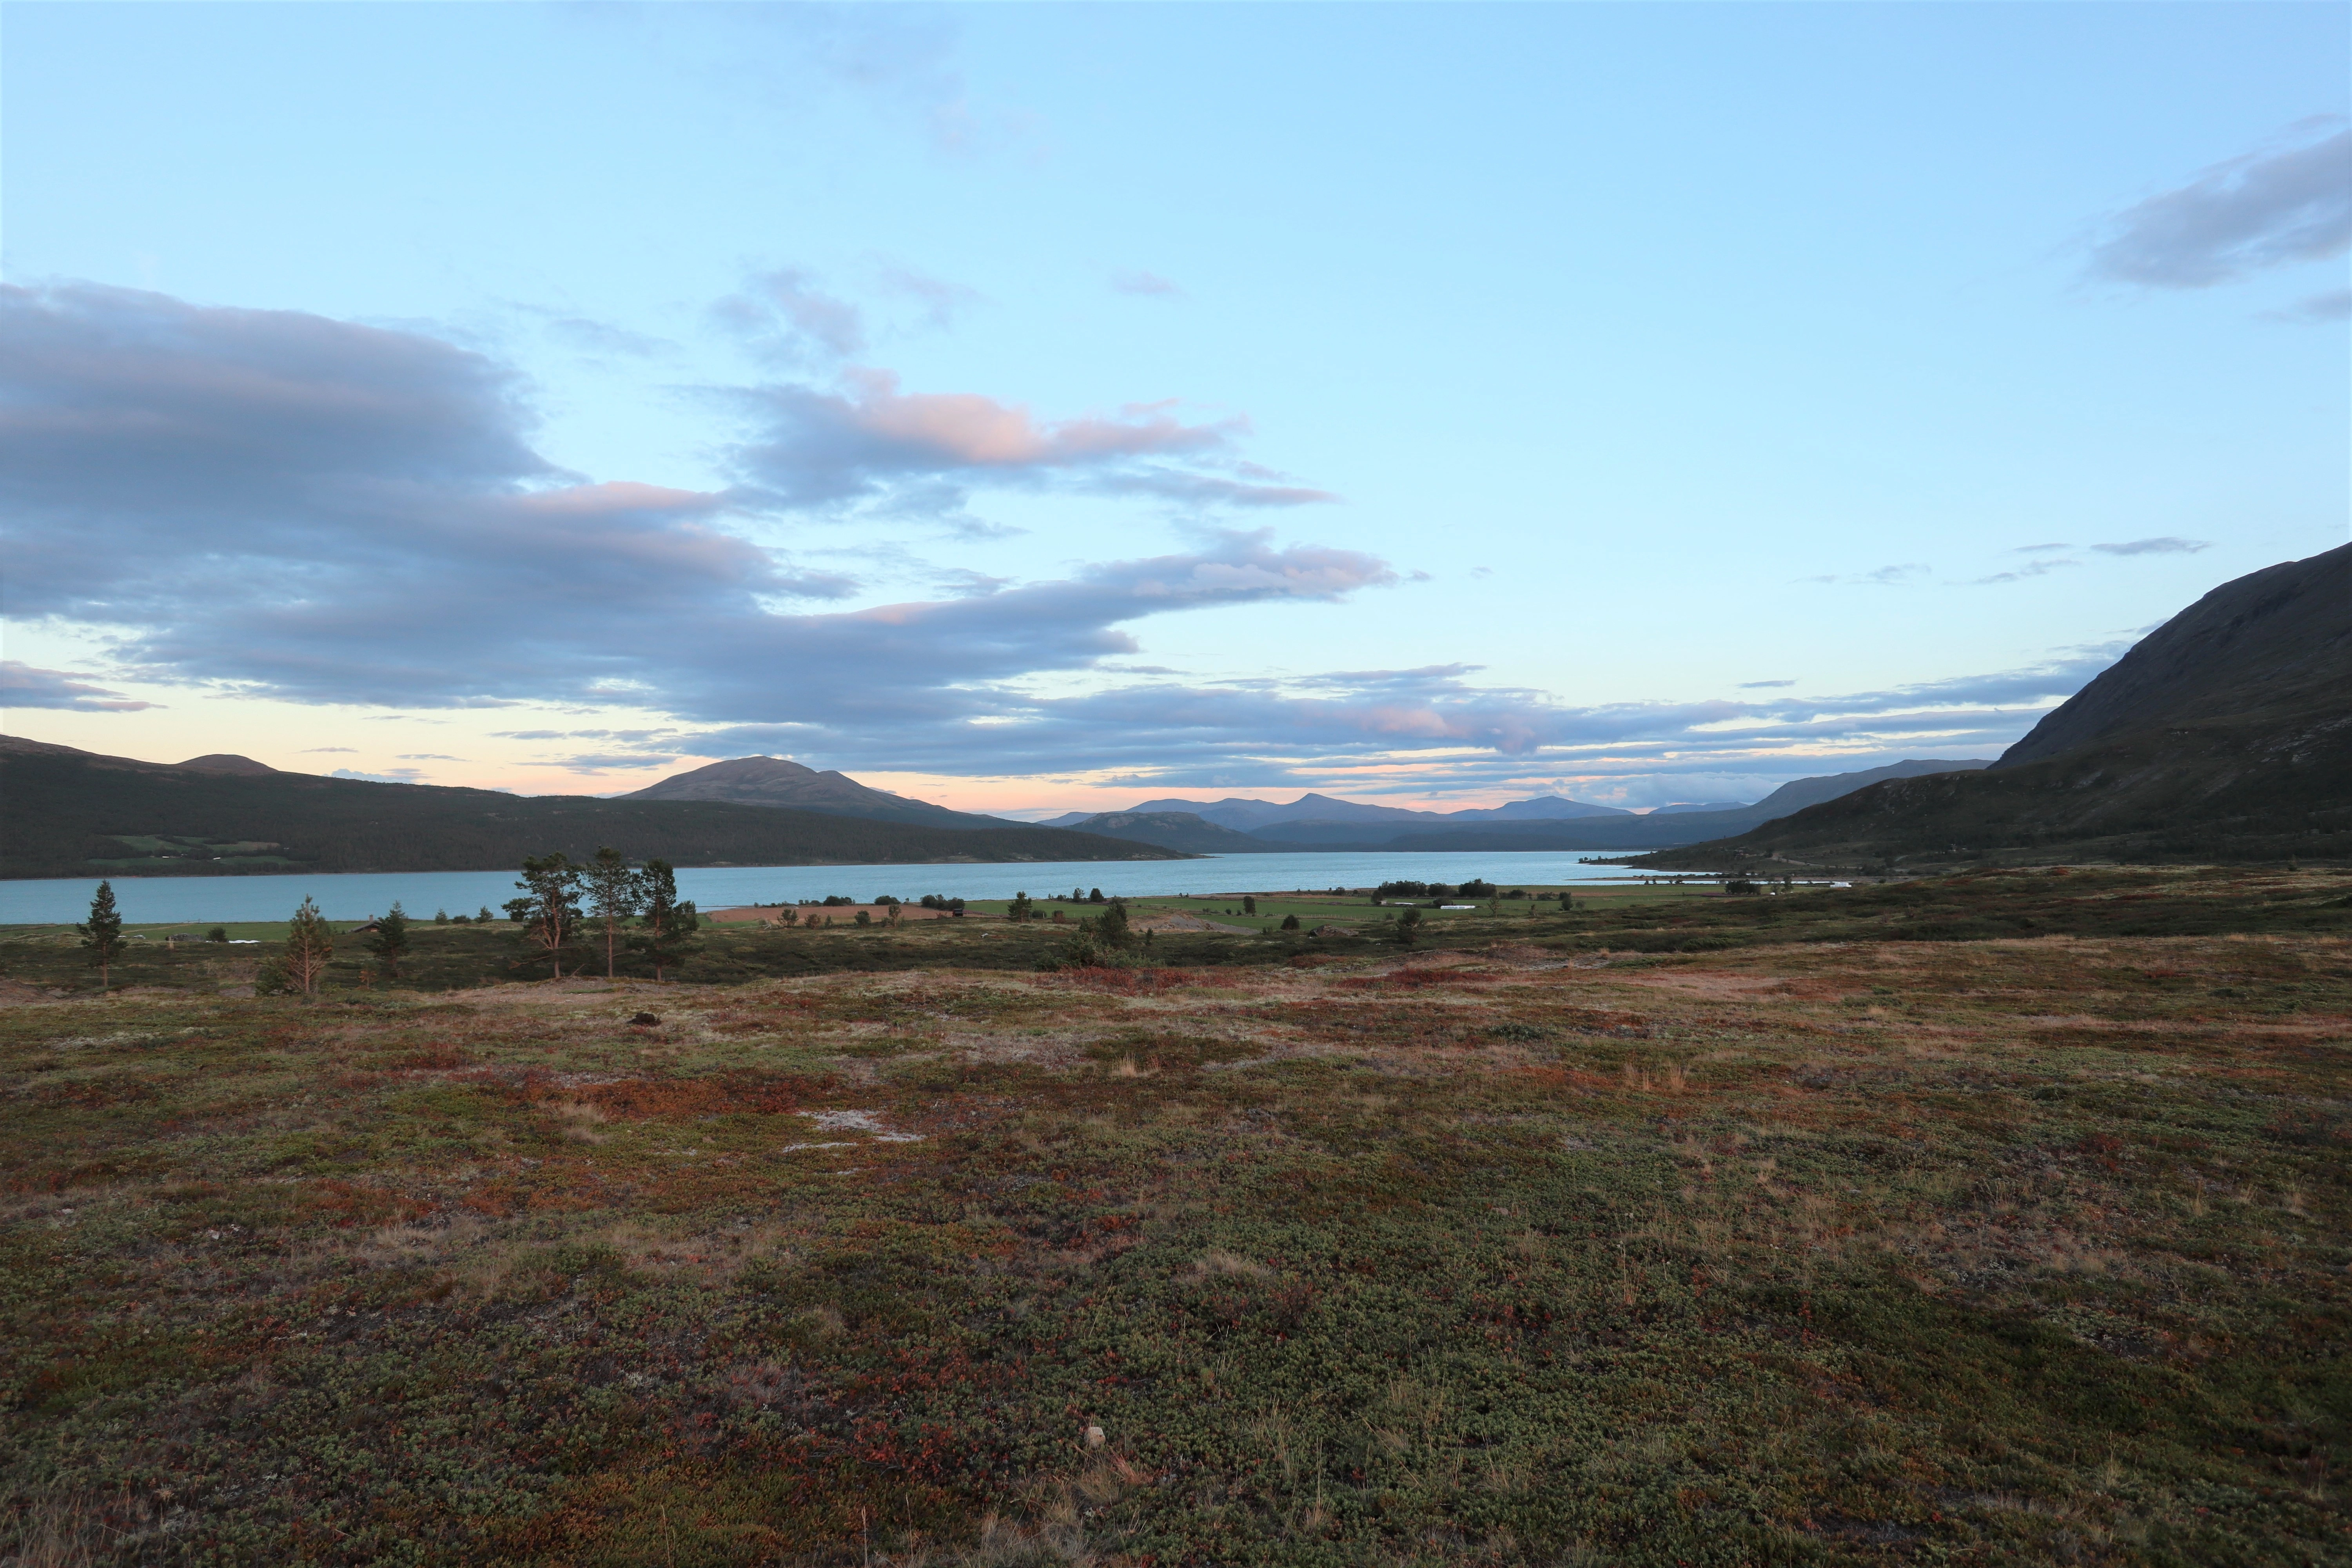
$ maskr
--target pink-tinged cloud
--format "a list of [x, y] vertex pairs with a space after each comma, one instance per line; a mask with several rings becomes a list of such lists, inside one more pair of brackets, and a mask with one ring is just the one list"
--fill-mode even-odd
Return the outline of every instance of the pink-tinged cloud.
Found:
[[901, 394], [895, 373], [864, 369], [850, 375], [858, 395], [846, 405], [855, 427], [912, 449], [930, 452], [947, 463], [982, 467], [1065, 467], [1115, 458], [1201, 451], [1223, 446], [1231, 435], [1246, 427], [1243, 420], [1188, 426], [1161, 405], [1127, 408], [1116, 418], [1088, 417], [1052, 423], [1038, 422], [1027, 408], [974, 394]]
[[1188, 423], [1167, 403], [1126, 405], [1115, 412], [1058, 420], [1044, 419], [1024, 405], [975, 393], [906, 393], [892, 372], [866, 368], [845, 373], [838, 390], [781, 383], [726, 395], [754, 421], [751, 437], [732, 448], [735, 465], [749, 483], [744, 496], [774, 505], [810, 506], [877, 500], [948, 513], [962, 506], [964, 486], [984, 483], [1158, 495], [1191, 505], [1292, 505], [1333, 499], [1324, 492], [1279, 481], [1234, 459], [1232, 446], [1249, 427], [1244, 418]]
[[621, 514], [680, 516], [722, 510], [728, 502], [719, 493], [687, 490], [628, 481], [613, 481], [530, 492], [515, 499], [518, 510], [556, 517], [588, 519]]

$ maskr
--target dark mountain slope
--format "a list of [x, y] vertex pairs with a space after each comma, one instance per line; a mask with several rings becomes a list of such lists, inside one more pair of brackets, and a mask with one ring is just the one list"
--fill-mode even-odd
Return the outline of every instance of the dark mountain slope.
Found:
[[1655, 864], [1686, 866], [1773, 855], [1826, 864], [1874, 864], [1890, 860], [2120, 858], [2223, 860], [2352, 857], [2352, 545], [2263, 571], [2224, 584], [2158, 628], [1983, 772], [1886, 782], [1733, 838], [1653, 858]]
[[2006, 769], [2081, 750], [2097, 742], [2147, 729], [2216, 721], [2293, 725], [2352, 711], [2352, 544], [2303, 561], [2282, 563], [2224, 584], [2166, 623], [2004, 752], [1994, 767]]
[[1090, 834], [1019, 826], [971, 832], [720, 802], [611, 800], [575, 796], [522, 797], [488, 790], [381, 784], [278, 772], [246, 774], [116, 758], [0, 736], [0, 878], [318, 871], [425, 871], [504, 868], [528, 855], [559, 850], [580, 859], [607, 843], [634, 858], [658, 857], [680, 865], [1001, 862], [1178, 858], [1176, 851]]
[[835, 771], [819, 772], [794, 762], [762, 755], [728, 760], [671, 776], [618, 799], [629, 800], [704, 801], [792, 809], [940, 827], [983, 829], [1015, 826], [1003, 819], [959, 812], [865, 785]]

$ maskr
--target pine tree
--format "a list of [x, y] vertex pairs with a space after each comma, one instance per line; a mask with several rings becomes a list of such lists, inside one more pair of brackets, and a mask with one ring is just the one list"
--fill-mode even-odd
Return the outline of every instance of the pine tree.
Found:
[[600, 847], [593, 862], [584, 870], [589, 913], [602, 924], [609, 981], [614, 977], [614, 952], [619, 931], [636, 911], [638, 879], [628, 868], [625, 858], [609, 847]]
[[395, 900], [387, 915], [377, 921], [377, 931], [364, 945], [385, 963], [388, 978], [399, 979], [399, 965], [406, 954], [409, 944], [409, 921], [401, 903]]
[[504, 908], [509, 919], [522, 925], [525, 942], [542, 948], [551, 962], [554, 978], [562, 978], [563, 953], [575, 934], [579, 918], [580, 873], [560, 851], [543, 858], [525, 858], [517, 887], [524, 896], [506, 901]]
[[307, 896], [291, 919], [281, 963], [287, 978], [299, 986], [306, 995], [314, 995], [333, 952], [332, 931], [313, 900]]
[[118, 955], [121, 943], [121, 922], [110, 880], [101, 880], [93, 896], [87, 922], [77, 926], [81, 937], [81, 945], [89, 952], [91, 963], [100, 969], [101, 991], [109, 990], [110, 964]]
[[674, 869], [666, 860], [647, 859], [636, 878], [635, 900], [642, 932], [631, 942], [654, 965], [656, 982], [661, 982], [667, 969], [678, 966], [698, 945], [692, 938], [700, 922], [694, 903], [677, 900]]

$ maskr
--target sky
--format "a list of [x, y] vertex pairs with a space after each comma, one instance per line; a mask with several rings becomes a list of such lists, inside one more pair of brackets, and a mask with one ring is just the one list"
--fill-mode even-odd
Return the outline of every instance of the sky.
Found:
[[1035, 815], [1172, 795], [1328, 794], [1442, 810], [1554, 793], [1612, 805], [1755, 799], [1787, 779], [1919, 757], [1990, 758], [2151, 628], [2221, 582], [2346, 542], [2352, 421], [2352, 11], [2339, 5], [728, 5], [1, 4], [0, 37], [0, 731], [154, 761], [227, 751], [305, 773], [609, 795], [725, 756], [772, 753], [959, 808]]

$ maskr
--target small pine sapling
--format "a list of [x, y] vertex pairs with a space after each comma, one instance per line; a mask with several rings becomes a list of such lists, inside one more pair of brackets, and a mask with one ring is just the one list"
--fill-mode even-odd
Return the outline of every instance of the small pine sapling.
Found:
[[409, 948], [409, 921], [401, 903], [395, 900], [387, 914], [378, 921], [376, 931], [363, 945], [384, 963], [388, 978], [397, 981], [400, 977], [399, 966]]
[[323, 976], [333, 952], [332, 931], [313, 900], [307, 896], [289, 921], [287, 940], [280, 962], [287, 980], [300, 989], [306, 996], [316, 996], [319, 980]]
[[110, 989], [110, 967], [121, 947], [121, 921], [110, 880], [101, 880], [93, 895], [87, 921], [77, 926], [82, 947], [89, 952], [89, 962], [100, 970], [101, 992]]

